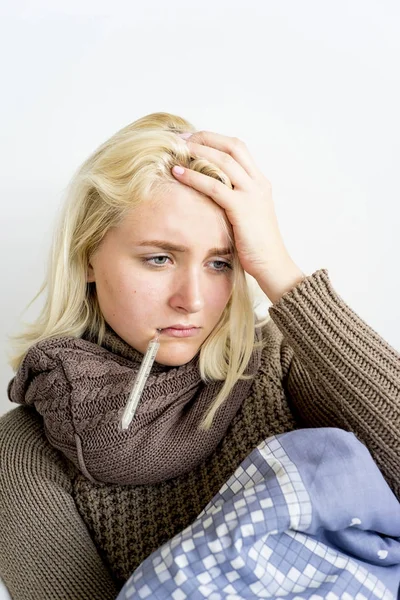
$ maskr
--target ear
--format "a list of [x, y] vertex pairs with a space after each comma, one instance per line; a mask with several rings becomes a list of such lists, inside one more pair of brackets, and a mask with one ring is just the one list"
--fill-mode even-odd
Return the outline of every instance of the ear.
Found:
[[89, 282], [95, 282], [95, 275], [94, 270], [91, 264], [89, 263], [87, 270], [87, 274], [86, 281]]

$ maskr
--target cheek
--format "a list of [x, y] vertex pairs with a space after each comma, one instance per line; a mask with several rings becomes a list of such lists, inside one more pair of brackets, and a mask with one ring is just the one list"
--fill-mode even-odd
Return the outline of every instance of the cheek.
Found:
[[213, 312], [219, 315], [222, 313], [229, 300], [231, 294], [232, 286], [232, 282], [229, 278], [224, 278], [224, 280], [220, 282], [216, 286], [215, 284], [211, 286], [207, 295], [207, 304]]
[[154, 311], [154, 307], [159, 307], [165, 295], [166, 287], [161, 281], [157, 281], [144, 277], [137, 273], [130, 273], [127, 275], [123, 273], [116, 279], [113, 289], [113, 301], [126, 311], [138, 314], [138, 318], [142, 317]]
[[96, 283], [97, 293], [101, 309], [109, 314], [114, 313], [118, 310], [126, 306], [128, 300], [135, 298], [137, 294], [137, 287], [134, 283], [134, 279], [122, 266], [114, 263], [113, 265], [105, 265], [97, 278]]

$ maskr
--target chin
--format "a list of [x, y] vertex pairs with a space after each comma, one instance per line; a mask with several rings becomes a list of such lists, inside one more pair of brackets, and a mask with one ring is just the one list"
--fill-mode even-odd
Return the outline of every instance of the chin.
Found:
[[188, 363], [194, 358], [199, 351], [199, 347], [190, 352], [187, 348], [185, 352], [183, 349], [175, 351], [167, 348], [160, 348], [159, 352], [157, 353], [156, 360], [157, 363], [165, 366], [178, 367]]

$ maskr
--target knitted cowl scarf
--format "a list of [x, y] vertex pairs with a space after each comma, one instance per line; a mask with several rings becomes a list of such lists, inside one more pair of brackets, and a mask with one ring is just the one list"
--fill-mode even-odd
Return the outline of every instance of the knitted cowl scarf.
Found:
[[[223, 437], [234, 416], [249, 393], [253, 379], [239, 380], [215, 416], [211, 429], [207, 431], [199, 429], [199, 425], [222, 386], [222, 382], [206, 384], [200, 378], [197, 355], [188, 363], [179, 367], [169, 367], [154, 363], [132, 422], [127, 430], [121, 430], [119, 424], [143, 356], [129, 345], [107, 326], [105, 339], [101, 347], [84, 334], [82, 338], [61, 337], [44, 340], [29, 349], [15, 376], [8, 385], [9, 400], [20, 404], [33, 405], [43, 418], [45, 431], [50, 443], [65, 454], [93, 483], [132, 484], [154, 484], [187, 473], [213, 452]], [[260, 365], [261, 349], [255, 348], [245, 374], [255, 375]], [[256, 331], [256, 340], [261, 335]]]

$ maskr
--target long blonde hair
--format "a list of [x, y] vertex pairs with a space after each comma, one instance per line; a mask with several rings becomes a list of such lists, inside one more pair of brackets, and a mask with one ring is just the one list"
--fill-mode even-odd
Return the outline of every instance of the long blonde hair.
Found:
[[[167, 113], [155, 113], [146, 116], [121, 129], [91, 154], [74, 175], [67, 189], [67, 196], [55, 231], [48, 264], [47, 275], [40, 289], [28, 307], [46, 290], [45, 303], [36, 321], [26, 325], [24, 332], [11, 337], [15, 351], [8, 362], [16, 372], [30, 347], [42, 340], [62, 336], [81, 337], [86, 330], [101, 345], [104, 338], [106, 324], [99, 307], [94, 283], [87, 283], [87, 268], [91, 257], [110, 228], [117, 226], [132, 209], [165, 185], [178, 185], [170, 170], [178, 164], [217, 179], [232, 189], [230, 179], [216, 166], [204, 159], [191, 156], [187, 145], [175, 134], [181, 132], [195, 132], [195, 128], [183, 118]], [[256, 323], [252, 297], [245, 274], [234, 250], [233, 281], [232, 294], [217, 326], [201, 347], [199, 363], [201, 377], [205, 382], [219, 380], [225, 382], [201, 425], [205, 430], [210, 428], [215, 414], [238, 380], [246, 377], [245, 372], [255, 345], [254, 334]], [[229, 225], [226, 221], [232, 244], [233, 236]]]

